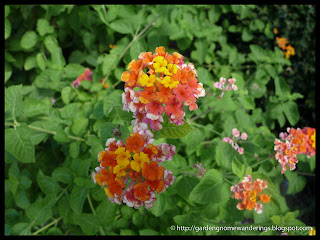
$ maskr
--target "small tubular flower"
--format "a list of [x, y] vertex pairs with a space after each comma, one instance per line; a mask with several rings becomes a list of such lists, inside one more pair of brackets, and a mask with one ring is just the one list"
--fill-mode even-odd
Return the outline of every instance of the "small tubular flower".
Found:
[[[219, 81], [220, 82], [215, 82], [213, 86], [218, 89], [221, 90], [221, 94], [218, 96], [218, 100], [221, 100], [225, 92], [228, 91], [232, 90], [237, 91], [238, 89], [238, 88], [235, 84], [236, 80], [235, 78], [231, 78], [227, 80], [223, 77], [221, 77]], [[224, 84], [228, 83], [227, 84], [227, 85]]]
[[250, 175], [246, 175], [243, 180], [239, 183], [233, 186], [231, 186], [232, 198], [234, 198], [242, 201], [237, 204], [238, 211], [239, 210], [252, 210], [254, 209], [259, 215], [263, 212], [261, 203], [258, 203], [258, 201], [262, 201], [263, 203], [267, 203], [269, 202], [271, 197], [266, 194], [261, 194], [263, 190], [267, 188], [268, 184], [269, 183], [265, 181], [260, 179], [255, 180], [252, 184], [252, 176]]

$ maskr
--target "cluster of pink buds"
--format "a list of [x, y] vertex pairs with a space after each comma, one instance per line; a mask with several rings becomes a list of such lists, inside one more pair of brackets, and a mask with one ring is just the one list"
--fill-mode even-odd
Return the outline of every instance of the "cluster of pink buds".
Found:
[[92, 76], [93, 75], [92, 71], [88, 68], [86, 68], [84, 72], [85, 73], [80, 74], [74, 82], [73, 80], [73, 84], [77, 89], [79, 85], [80, 85], [81, 81], [93, 81]]
[[224, 137], [223, 140], [225, 142], [231, 144], [234, 149], [241, 155], [244, 153], [244, 149], [243, 147], [239, 147], [238, 143], [241, 143], [240, 138], [241, 140], [245, 140], [247, 139], [247, 135], [244, 131], [240, 136], [240, 132], [237, 128], [233, 128], [235, 129], [232, 129], [232, 133], [233, 137], [232, 138], [228, 137]]
[[[235, 78], [231, 78], [227, 80], [226, 79], [226, 78], [221, 77], [219, 82], [215, 82], [214, 85], [214, 87], [220, 89], [222, 91], [219, 97], [218, 96], [218, 100], [222, 100], [221, 99], [223, 96], [225, 91], [229, 91], [233, 89], [233, 90], [237, 91], [238, 89], [238, 88], [235, 84], [236, 80]], [[227, 86], [226, 84], [227, 82]]]

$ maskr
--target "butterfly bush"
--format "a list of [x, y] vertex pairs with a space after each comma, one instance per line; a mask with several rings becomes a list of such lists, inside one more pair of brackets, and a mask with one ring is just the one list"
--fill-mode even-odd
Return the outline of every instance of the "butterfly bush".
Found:
[[274, 150], [276, 151], [275, 156], [276, 160], [280, 163], [282, 168], [281, 173], [282, 174], [287, 170], [287, 166], [292, 172], [296, 167], [296, 163], [298, 163], [297, 155], [302, 154], [307, 155], [308, 158], [314, 156], [316, 151], [315, 138], [315, 128], [305, 127], [304, 129], [296, 128], [298, 129], [291, 128], [287, 128], [287, 132], [280, 132], [279, 136], [281, 140], [275, 138], [274, 145], [275, 143]]
[[115, 138], [109, 138], [106, 142], [106, 149], [98, 154], [98, 159], [100, 166], [96, 167], [96, 171], [92, 173], [92, 181], [104, 187], [104, 190], [109, 200], [118, 204], [125, 203], [127, 206], [137, 208], [144, 206], [148, 209], [152, 208], [156, 199], [156, 192], [159, 194], [165, 191], [168, 187], [174, 183], [175, 177], [172, 172], [159, 165], [161, 162], [173, 160], [172, 159], [176, 152], [175, 146], [164, 143], [157, 145], [153, 145], [153, 134], [148, 128], [147, 123], [140, 123], [134, 127], [133, 131], [127, 139], [125, 143], [119, 139], [117, 142]]
[[239, 147], [238, 143], [240, 143], [239, 139], [244, 140], [248, 139], [247, 138], [247, 135], [244, 131], [240, 136], [240, 132], [237, 128], [233, 128], [235, 129], [232, 129], [232, 138], [228, 137], [224, 137], [223, 140], [225, 142], [231, 144], [231, 145], [241, 156], [244, 152], [244, 148], [243, 147]]
[[237, 209], [240, 210], [246, 210], [244, 209], [250, 210], [254, 209], [259, 215], [263, 212], [262, 208], [262, 204], [257, 201], [260, 201], [264, 203], [268, 203], [270, 201], [270, 197], [266, 194], [262, 194], [262, 191], [268, 187], [268, 182], [260, 179], [256, 179], [252, 184], [252, 176], [250, 175], [246, 175], [243, 180], [239, 183], [233, 186], [231, 186], [232, 198], [241, 200], [242, 201], [237, 204]]
[[176, 52], [172, 54], [165, 52], [165, 48], [160, 46], [155, 49], [155, 53], [149, 52], [143, 52], [139, 55], [138, 60], [133, 60], [129, 63], [127, 71], [123, 72], [121, 79], [125, 82], [124, 91], [122, 95], [123, 110], [133, 112], [134, 119], [132, 123], [134, 125], [141, 123], [147, 123], [151, 129], [158, 131], [162, 128], [163, 116], [164, 112], [168, 116], [169, 122], [178, 126], [184, 124], [183, 119], [185, 115], [183, 105], [188, 106], [190, 111], [195, 111], [198, 107], [196, 102], [199, 97], [205, 96], [205, 92], [202, 83], [198, 83], [197, 76], [197, 72], [192, 63], [188, 64], [184, 63], [184, 56]]

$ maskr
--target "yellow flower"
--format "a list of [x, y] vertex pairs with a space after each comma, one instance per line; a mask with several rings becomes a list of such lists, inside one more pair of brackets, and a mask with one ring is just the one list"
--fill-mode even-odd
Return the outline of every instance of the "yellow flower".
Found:
[[167, 65], [167, 69], [165, 69], [164, 74], [169, 75], [169, 76], [173, 74], [176, 74], [177, 72], [177, 66], [178, 65], [174, 64], [171, 63]]
[[131, 167], [134, 171], [139, 172], [140, 172], [142, 167], [145, 162], [148, 163], [150, 162], [150, 160], [148, 156], [148, 155], [143, 152], [140, 152], [140, 154], [136, 153], [133, 156], [134, 161], [131, 161]]
[[309, 230], [309, 235], [311, 236], [315, 236], [316, 234], [316, 230], [312, 228]]
[[123, 161], [127, 159], [128, 160], [131, 156], [130, 152], [127, 150], [125, 150], [125, 147], [120, 147], [114, 152], [116, 155], [116, 159], [118, 163], [119, 164], [118, 160], [119, 161]]
[[167, 88], [169, 87], [171, 89], [175, 88], [179, 83], [179, 81], [174, 81], [171, 77], [167, 76], [165, 76], [161, 82], [161, 84], [162, 84]]
[[278, 35], [276, 34], [278, 34], [278, 29], [276, 28], [273, 29], [274, 34]]
[[148, 76], [147, 74], [143, 74], [138, 80], [138, 84], [139, 82], [142, 86], [146, 86], [149, 87], [153, 86], [153, 85], [155, 81], [155, 75]]
[[126, 175], [126, 171], [125, 169], [129, 164], [130, 163], [128, 159], [127, 162], [125, 164], [127, 163], [126, 167], [125, 165], [120, 165], [120, 164], [115, 166], [113, 169], [113, 173], [116, 174], [116, 177], [119, 178]]
[[158, 56], [154, 58], [153, 61], [154, 61], [153, 66], [155, 70], [155, 72], [157, 72], [161, 73], [165, 71], [166, 70], [167, 62], [164, 58], [163, 56]]
[[286, 50], [285, 54], [287, 59], [292, 55], [295, 55], [295, 49], [290, 45], [288, 45], [286, 49]]

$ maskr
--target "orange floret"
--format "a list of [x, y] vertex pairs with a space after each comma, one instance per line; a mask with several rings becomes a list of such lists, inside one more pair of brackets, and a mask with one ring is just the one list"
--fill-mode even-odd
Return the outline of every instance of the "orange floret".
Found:
[[126, 139], [126, 149], [130, 151], [132, 153], [136, 153], [140, 151], [144, 145], [145, 143], [141, 135], [137, 133], [132, 133], [129, 135], [131, 136]]
[[147, 180], [152, 181], [159, 180], [163, 177], [164, 173], [164, 170], [162, 166], [159, 166], [157, 162], [154, 161], [150, 163], [150, 166], [148, 163], [144, 163], [142, 169], [142, 176]]

